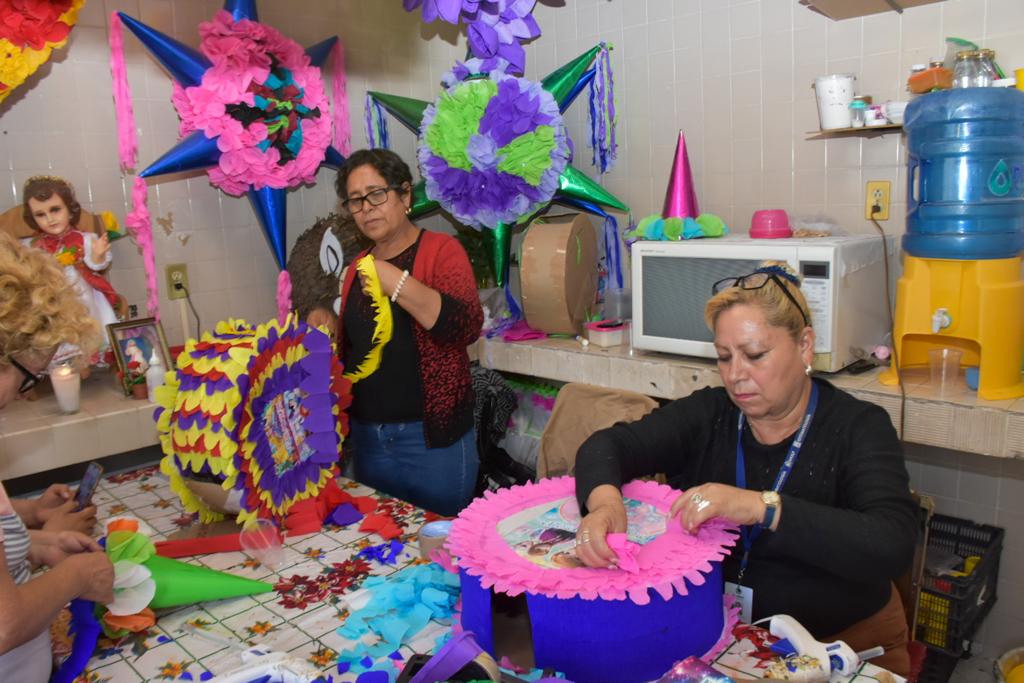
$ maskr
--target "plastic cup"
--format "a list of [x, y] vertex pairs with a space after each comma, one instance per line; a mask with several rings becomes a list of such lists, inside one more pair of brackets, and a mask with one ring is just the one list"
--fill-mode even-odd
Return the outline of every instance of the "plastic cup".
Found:
[[258, 519], [254, 524], [242, 530], [239, 535], [240, 543], [243, 551], [258, 561], [265, 567], [275, 572], [284, 564], [285, 556], [282, 537], [276, 525], [271, 521], [264, 519]]
[[851, 74], [835, 74], [827, 76], [823, 76], [816, 79], [813, 86], [816, 94], [821, 130], [839, 129], [851, 127], [852, 123], [852, 116], [849, 108], [854, 96], [854, 85], [855, 77]]
[[946, 348], [937, 348], [928, 351], [931, 380], [931, 385], [934, 391], [941, 395], [952, 393], [960, 388], [959, 372], [962, 355], [962, 351], [958, 349]]
[[623, 320], [631, 318], [632, 301], [630, 289], [607, 288], [605, 292], [604, 299], [603, 318], [607, 320]]

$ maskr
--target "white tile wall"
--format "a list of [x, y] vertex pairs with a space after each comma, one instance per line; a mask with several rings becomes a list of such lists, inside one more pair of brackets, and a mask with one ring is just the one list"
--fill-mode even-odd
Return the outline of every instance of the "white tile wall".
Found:
[[[685, 130], [701, 209], [721, 215], [735, 230], [744, 231], [755, 208], [784, 208], [797, 215], [825, 213], [853, 232], [872, 229], [862, 218], [863, 182], [885, 178], [895, 181], [893, 219], [884, 227], [895, 234], [903, 230], [905, 154], [899, 136], [807, 141], [805, 133], [819, 128], [811, 80], [834, 71], [857, 72], [861, 92], [881, 101], [905, 97], [902, 87], [910, 65], [944, 53], [943, 38], [954, 34], [996, 49], [1003, 68], [1024, 67], [1024, 3], [1020, 0], [957, 0], [836, 23], [785, 0], [579, 0], [538, 3], [534, 12], [545, 34], [528, 47], [527, 76], [540, 77], [602, 40], [613, 43], [620, 129], [620, 159], [603, 181], [641, 216], [660, 210], [677, 130]], [[223, 6], [212, 0], [90, 0], [65, 50], [0, 108], [0, 207], [16, 203], [24, 180], [35, 173], [59, 173], [73, 182], [85, 207], [125, 214], [130, 184], [119, 175], [108, 63], [107, 15], [120, 9], [194, 47], [198, 42], [197, 25]], [[187, 261], [203, 327], [229, 315], [261, 320], [273, 316], [276, 268], [247, 201], [226, 196], [199, 177], [153, 182], [150, 197], [158, 264]], [[260, 17], [306, 46], [336, 32], [346, 45], [351, 116], [356, 147], [366, 143], [360, 127], [367, 88], [425, 99], [433, 98], [440, 75], [465, 54], [465, 40], [451, 27], [423, 25], [396, 0], [263, 0]], [[911, 468], [915, 484], [938, 497], [940, 510], [1008, 527], [1000, 602], [984, 627], [983, 642], [991, 654], [1024, 635], [1024, 465], [913, 447]], [[150, 163], [175, 142], [177, 120], [169, 101], [171, 79], [126, 31], [128, 68], [140, 136], [140, 166]], [[289, 241], [333, 206], [332, 172], [322, 171], [315, 186], [289, 194]], [[115, 246], [114, 285], [143, 309], [145, 279], [135, 246], [124, 240]], [[577, 148], [577, 166], [589, 172], [585, 107], [577, 104], [566, 117]], [[180, 344], [184, 334], [177, 305], [168, 301], [160, 276], [161, 303], [168, 340]], [[393, 124], [393, 147], [408, 160], [414, 159], [414, 136]]]

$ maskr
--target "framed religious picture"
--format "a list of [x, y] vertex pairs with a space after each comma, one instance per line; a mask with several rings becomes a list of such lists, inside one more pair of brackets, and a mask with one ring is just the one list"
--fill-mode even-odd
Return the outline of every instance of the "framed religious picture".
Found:
[[155, 352], [165, 370], [173, 367], [168, 347], [162, 326], [155, 318], [142, 318], [106, 325], [110, 342], [116, 361], [118, 374], [126, 395], [132, 394], [134, 387], [140, 385], [145, 387], [145, 375]]

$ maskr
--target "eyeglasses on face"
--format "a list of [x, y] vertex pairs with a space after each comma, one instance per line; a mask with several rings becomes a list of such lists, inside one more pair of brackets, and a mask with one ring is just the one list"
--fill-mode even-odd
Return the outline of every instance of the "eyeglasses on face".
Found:
[[43, 372], [39, 373], [33, 373], [12, 357], [10, 359], [12, 365], [20, 371], [24, 376], [18, 390], [18, 394], [25, 394], [37, 385], [47, 374]]
[[389, 191], [399, 189], [395, 186], [389, 186], [385, 188], [380, 188], [372, 191], [363, 196], [358, 196], [350, 197], [341, 202], [342, 207], [351, 214], [357, 213], [363, 210], [365, 201], [371, 206], [378, 206], [384, 204], [387, 200]]
[[774, 282], [791, 303], [797, 308], [806, 326], [810, 326], [811, 324], [803, 308], [789, 291], [779, 276], [774, 273], [760, 271], [748, 275], [724, 278], [716, 282], [712, 286], [713, 295], [733, 287], [737, 287], [744, 290], [756, 290], [765, 287], [768, 282]]

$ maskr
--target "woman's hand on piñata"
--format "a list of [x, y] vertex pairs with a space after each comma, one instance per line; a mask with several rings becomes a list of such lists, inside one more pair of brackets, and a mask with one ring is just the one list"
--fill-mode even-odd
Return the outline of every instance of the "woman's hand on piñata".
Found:
[[590, 494], [587, 501], [588, 514], [583, 518], [577, 531], [576, 546], [576, 554], [583, 563], [590, 567], [612, 567], [617, 565], [617, 554], [607, 545], [606, 538], [609, 533], [624, 533], [627, 529], [627, 516], [621, 493], [616, 487], [609, 485], [602, 485], [595, 488]]
[[741, 525], [760, 524], [765, 514], [765, 505], [759, 492], [717, 483], [708, 483], [688, 489], [681, 494], [671, 506], [670, 517], [679, 516], [680, 523], [684, 531], [693, 534], [697, 532], [702, 524], [715, 517], [727, 519]]

